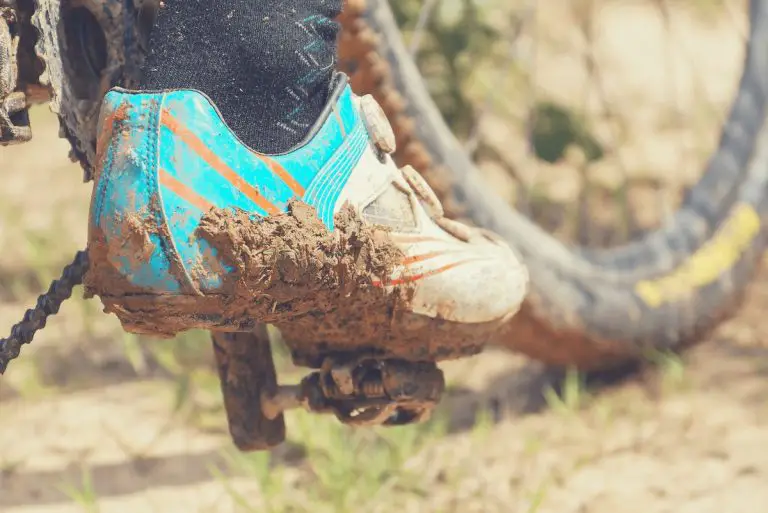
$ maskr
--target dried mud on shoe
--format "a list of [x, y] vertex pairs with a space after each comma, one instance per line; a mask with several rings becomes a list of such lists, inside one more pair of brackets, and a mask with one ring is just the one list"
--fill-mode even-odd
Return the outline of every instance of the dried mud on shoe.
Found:
[[[203, 294], [167, 295], [151, 294], [128, 283], [109, 262], [109, 248], [97, 237], [92, 237], [91, 257], [92, 267], [86, 279], [87, 293], [99, 295], [107, 312], [115, 313], [127, 331], [166, 337], [191, 329], [207, 329], [225, 331], [249, 331], [258, 323], [270, 323], [280, 329], [298, 364], [318, 367], [324, 357], [349, 355], [416, 360], [439, 360], [477, 354], [499, 325], [463, 325], [414, 313], [411, 306], [412, 289], [405, 285], [389, 290], [374, 285], [374, 281], [389, 276], [403, 258], [401, 251], [391, 242], [386, 231], [363, 224], [352, 208], [343, 208], [335, 217], [335, 230], [331, 233], [317, 217], [314, 208], [294, 200], [286, 213], [257, 219], [245, 212], [226, 209], [212, 209], [202, 218], [197, 234], [215, 248], [220, 262], [230, 268], [220, 289]], [[137, 227], [127, 222], [123, 237], [148, 237], [137, 233]]]

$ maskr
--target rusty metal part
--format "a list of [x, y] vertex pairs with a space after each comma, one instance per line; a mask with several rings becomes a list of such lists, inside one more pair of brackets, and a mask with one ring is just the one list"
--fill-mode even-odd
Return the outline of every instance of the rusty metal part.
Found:
[[400, 360], [382, 360], [370, 359], [337, 361], [328, 358], [319, 371], [310, 374], [298, 385], [278, 387], [276, 394], [263, 394], [261, 402], [264, 415], [269, 418], [274, 418], [286, 410], [301, 407], [315, 413], [332, 413], [345, 425], [379, 425], [390, 426], [411, 424], [426, 420], [440, 400], [445, 387], [443, 374], [433, 362], [411, 362]]
[[81, 251], [76, 254], [74, 261], [64, 268], [61, 278], [52, 282], [47, 292], [39, 297], [35, 308], [27, 310], [21, 322], [13, 326], [11, 334], [8, 338], [0, 339], [0, 374], [4, 374], [9, 362], [20, 354], [21, 346], [31, 342], [36, 332], [45, 327], [48, 317], [57, 313], [62, 303], [71, 296], [73, 288], [81, 283], [88, 266], [87, 252]]
[[260, 405], [262, 395], [270, 396], [277, 392], [277, 378], [268, 333], [265, 326], [262, 325], [252, 332], [244, 333], [212, 333], [212, 340], [231, 437], [237, 448], [242, 452], [264, 450], [277, 446], [286, 439], [284, 416], [279, 412], [267, 416]]
[[[766, 179], [768, 139], [767, 116], [768, 78], [762, 71], [768, 66], [768, 54], [764, 51], [768, 34], [768, 0], [750, 0], [750, 39], [741, 83], [718, 148], [704, 174], [670, 222], [639, 240], [624, 246], [598, 251], [567, 248], [497, 197], [485, 182], [444, 122], [406, 48], [386, 0], [358, 0], [345, 11], [340, 42], [340, 65], [351, 73], [353, 86], [358, 94], [373, 94], [392, 122], [398, 140], [395, 158], [399, 165], [412, 164], [432, 186], [445, 205], [447, 213], [498, 233], [522, 255], [531, 273], [531, 292], [521, 312], [508, 324], [505, 334], [494, 342], [553, 365], [577, 365], [585, 369], [604, 368], [639, 358], [649, 349], [680, 348], [697, 341], [736, 308], [768, 242], [759, 227], [768, 220], [768, 185]], [[712, 253], [735, 255], [726, 265], [711, 274]], [[650, 286], [663, 292], [660, 300], [648, 301], [639, 291]], [[734, 230], [748, 239], [742, 242], [730, 235]]]
[[16, 144], [29, 141], [32, 135], [27, 114], [27, 100], [24, 92], [18, 89], [18, 61], [20, 37], [18, 20], [14, 4], [7, 2], [0, 2], [0, 145]]

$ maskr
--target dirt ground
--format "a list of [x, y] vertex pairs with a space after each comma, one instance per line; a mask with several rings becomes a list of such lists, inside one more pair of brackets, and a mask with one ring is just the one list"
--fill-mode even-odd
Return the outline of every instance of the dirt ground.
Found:
[[[620, 379], [581, 383], [570, 374], [564, 377], [513, 354], [491, 350], [475, 358], [446, 365], [449, 395], [434, 420], [423, 426], [390, 430], [355, 430], [339, 427], [335, 420], [294, 413], [288, 415], [289, 441], [271, 453], [242, 458], [231, 451], [205, 334], [194, 333], [173, 341], [154, 341], [123, 335], [115, 318], [102, 315], [96, 302], [77, 298], [68, 302], [0, 381], [0, 513], [135, 512], [337, 512], [358, 511], [546, 513], [752, 513], [768, 507], [768, 346], [763, 338], [768, 329], [768, 273], [763, 273], [754, 285], [739, 315], [683, 357], [662, 356], [656, 365]], [[0, 150], [3, 185], [0, 194], [0, 326], [9, 327], [85, 240], [85, 224], [90, 186], [80, 184], [80, 169], [64, 160], [67, 148], [44, 108], [33, 111], [35, 141], [25, 146]], [[659, 26], [650, 12], [626, 1], [624, 10], [605, 10], [605, 45], [626, 64], [614, 75], [629, 83], [654, 82], [652, 52], [664, 52], [663, 45], [651, 45]], [[722, 78], [709, 80], [711, 102], [723, 111], [737, 78], [741, 36], [730, 20], [689, 22], [687, 28], [704, 74]], [[627, 149], [652, 160], [637, 168], [653, 170], [681, 187], [693, 178], [671, 174], [680, 158], [668, 134], [659, 133], [652, 109], [663, 110], [662, 94], [646, 85], [647, 112], [631, 101], [638, 122], [635, 137], [648, 151]], [[281, 381], [291, 382], [303, 375], [281, 358]], [[564, 80], [552, 69], [543, 73], [553, 88]], [[711, 122], [706, 137], [710, 144], [718, 129]], [[621, 91], [635, 99], [626, 83]]]

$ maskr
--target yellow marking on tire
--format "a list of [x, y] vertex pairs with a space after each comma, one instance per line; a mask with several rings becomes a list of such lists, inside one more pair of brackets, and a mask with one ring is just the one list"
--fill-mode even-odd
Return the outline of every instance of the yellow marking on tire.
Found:
[[635, 287], [635, 292], [648, 306], [655, 307], [684, 298], [697, 289], [715, 282], [721, 275], [731, 269], [741, 256], [751, 245], [755, 237], [760, 233], [761, 221], [757, 212], [749, 204], [737, 204], [728, 218], [716, 232], [713, 237], [682, 264], [669, 274], [657, 279], [639, 281]]

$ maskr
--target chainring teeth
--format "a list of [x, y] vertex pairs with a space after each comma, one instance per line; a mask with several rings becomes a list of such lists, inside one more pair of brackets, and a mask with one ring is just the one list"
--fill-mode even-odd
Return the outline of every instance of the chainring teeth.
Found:
[[[45, 7], [40, 5], [41, 1], [35, 1], [35, 9], [30, 19], [31, 23], [35, 27], [38, 38], [34, 46], [35, 53], [42, 63], [43, 68], [39, 78], [41, 85], [52, 87], [50, 73], [51, 63], [48, 57], [49, 53], [46, 47], [51, 42], [47, 41], [47, 36], [50, 37], [51, 31], [45, 29], [44, 20], [43, 21]], [[57, 100], [58, 96], [57, 91], [52, 91], [52, 96], [51, 101], [52, 107]]]
[[[34, 51], [44, 66], [39, 81], [51, 91], [50, 109], [61, 120], [61, 135], [69, 140], [72, 146], [72, 157], [83, 165], [86, 181], [91, 179], [90, 167], [95, 157], [95, 138], [98, 115], [103, 94], [115, 84], [134, 84], [137, 77], [129, 76], [138, 73], [143, 57], [140, 46], [142, 26], [138, 15], [145, 3], [152, 0], [136, 0], [129, 2], [118, 0], [35, 0], [35, 10], [30, 21], [39, 35]], [[89, 39], [80, 41], [80, 46], [67, 47], [69, 29], [72, 36]], [[84, 9], [82, 13], [73, 14], [77, 9]], [[65, 21], [68, 14], [76, 17]], [[73, 26], [62, 26], [71, 22]]]

